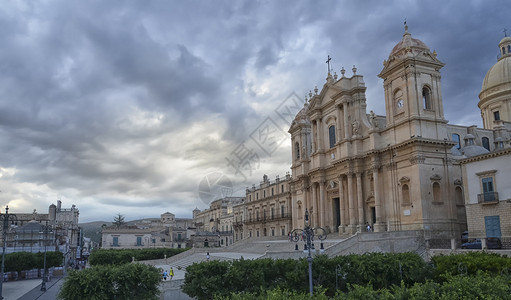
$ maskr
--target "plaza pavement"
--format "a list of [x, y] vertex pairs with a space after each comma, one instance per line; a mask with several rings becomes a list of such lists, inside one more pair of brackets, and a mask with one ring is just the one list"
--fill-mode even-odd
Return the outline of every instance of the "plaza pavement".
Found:
[[24, 280], [4, 282], [3, 285], [3, 294], [4, 300], [36, 300], [34, 299], [43, 300], [55, 300], [64, 280], [61, 279], [64, 278], [60, 276], [58, 277], [53, 277], [50, 281], [46, 283], [47, 291], [45, 292], [40, 291], [42, 279], [41, 278], [35, 279]]

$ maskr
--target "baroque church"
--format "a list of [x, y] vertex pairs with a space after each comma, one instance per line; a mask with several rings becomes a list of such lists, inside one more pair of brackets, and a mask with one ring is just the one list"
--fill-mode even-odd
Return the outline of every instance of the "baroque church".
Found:
[[505, 37], [499, 44], [500, 55], [497, 63], [484, 78], [479, 104], [484, 128], [449, 124], [444, 115], [440, 71], [444, 65], [423, 41], [413, 38], [406, 25], [405, 32], [383, 63], [383, 68], [378, 76], [383, 79], [386, 115], [382, 116], [366, 110], [366, 85], [354, 66], [350, 78], [342, 68], [340, 77], [329, 73], [322, 88], [315, 88], [290, 126], [292, 145], [292, 178], [290, 182], [292, 228], [303, 227], [305, 210], [309, 212], [311, 225], [323, 227], [329, 232], [348, 234], [364, 231], [370, 224], [375, 232], [407, 230], [424, 230], [431, 240], [442, 240], [459, 237], [467, 228], [461, 161], [466, 158], [509, 147], [511, 127], [511, 38]]

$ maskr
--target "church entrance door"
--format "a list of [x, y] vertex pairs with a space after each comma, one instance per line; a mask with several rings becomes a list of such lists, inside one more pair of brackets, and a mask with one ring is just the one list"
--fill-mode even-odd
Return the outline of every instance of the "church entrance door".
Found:
[[340, 198], [333, 198], [333, 212], [334, 214], [333, 219], [335, 222], [334, 231], [337, 232], [338, 232], [339, 229], [338, 229], [341, 223], [340, 208]]

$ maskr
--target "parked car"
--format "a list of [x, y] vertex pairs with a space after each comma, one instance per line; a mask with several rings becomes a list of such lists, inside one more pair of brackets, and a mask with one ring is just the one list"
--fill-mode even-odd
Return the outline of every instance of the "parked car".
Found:
[[468, 235], [469, 237], [468, 231], [464, 231], [461, 236], [461, 242], [463, 243], [467, 243], [468, 241]]
[[[499, 238], [488, 238], [486, 242], [486, 245], [488, 249], [500, 249], [503, 247]], [[481, 239], [476, 239], [473, 241], [462, 244], [462, 249], [482, 249], [482, 244]]]

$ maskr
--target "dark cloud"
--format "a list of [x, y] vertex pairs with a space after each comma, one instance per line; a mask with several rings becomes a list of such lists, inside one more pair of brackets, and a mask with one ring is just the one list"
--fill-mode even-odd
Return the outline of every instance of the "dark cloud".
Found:
[[283, 176], [290, 169], [289, 147], [286, 143], [270, 156], [262, 156], [260, 164], [246, 181], [227, 165], [225, 158], [240, 144], [250, 140], [250, 135], [293, 91], [301, 97], [316, 86], [322, 87], [326, 74], [325, 58], [331, 54], [334, 72], [344, 66], [349, 76], [354, 64], [366, 80], [368, 108], [384, 115], [384, 99], [382, 82], [377, 76], [392, 47], [400, 40], [405, 17], [413, 35], [426, 43], [446, 65], [442, 70], [442, 88], [446, 117], [454, 124], [480, 124], [477, 98], [486, 71], [496, 62], [497, 46], [507, 22], [506, 2], [462, 1], [403, 2], [399, 1], [324, 1], [318, 2], [211, 1], [189, 2], [159, 1], [88, 1], [76, 2], [57, 0], [44, 2], [6, 2], [0, 10], [0, 89], [2, 96], [0, 100], [0, 202], [30, 212], [26, 205], [43, 210], [61, 194], [66, 204], [75, 203], [81, 210], [81, 219], [109, 219], [120, 210], [130, 218], [135, 209], [140, 216], [157, 216], [166, 210], [189, 217], [193, 208], [202, 204], [197, 198], [197, 185], [206, 174], [219, 171], [230, 177], [239, 190], [259, 181], [262, 174]]

